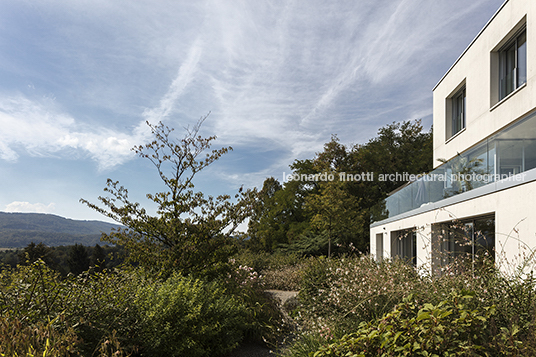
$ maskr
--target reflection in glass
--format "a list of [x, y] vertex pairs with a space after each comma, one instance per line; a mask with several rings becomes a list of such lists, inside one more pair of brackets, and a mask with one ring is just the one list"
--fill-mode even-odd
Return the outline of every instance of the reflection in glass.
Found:
[[536, 114], [532, 114], [526, 118], [496, 134], [462, 154], [458, 155], [418, 180], [407, 184], [382, 201], [374, 211], [372, 218], [373, 222], [389, 218], [427, 205], [441, 200], [488, 184], [492, 182], [536, 168]]
[[527, 78], [526, 42], [526, 31], [523, 31], [505, 48], [499, 52], [499, 69], [500, 85], [499, 92], [500, 100], [504, 98], [520, 86], [526, 82]]
[[434, 274], [440, 275], [446, 272], [454, 273], [460, 271], [470, 269], [474, 274], [487, 263], [492, 264], [495, 259], [495, 219], [493, 215], [469, 220], [457, 221], [435, 224], [432, 227], [432, 240], [433, 247], [432, 254]]

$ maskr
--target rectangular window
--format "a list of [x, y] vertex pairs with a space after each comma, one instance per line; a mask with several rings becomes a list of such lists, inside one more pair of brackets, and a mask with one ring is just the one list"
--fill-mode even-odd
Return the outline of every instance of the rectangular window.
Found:
[[516, 37], [499, 51], [499, 100], [503, 99], [526, 82], [527, 80], [527, 69], [526, 46], [526, 30], [521, 31]]
[[377, 261], [381, 261], [383, 257], [383, 233], [379, 233], [377, 234], [376, 235], [376, 259]]
[[466, 91], [464, 86], [452, 99], [452, 136], [460, 131], [465, 128], [465, 122], [466, 100]]
[[470, 269], [473, 273], [483, 265], [485, 261], [493, 262], [495, 253], [495, 217], [493, 215], [466, 220], [435, 224], [432, 225], [432, 240], [433, 248], [432, 253], [434, 274], [441, 275], [448, 271], [451, 273]]
[[416, 266], [417, 261], [416, 240], [416, 233], [415, 229], [408, 229], [399, 231], [391, 232], [391, 247], [392, 257], [395, 258], [401, 259]]

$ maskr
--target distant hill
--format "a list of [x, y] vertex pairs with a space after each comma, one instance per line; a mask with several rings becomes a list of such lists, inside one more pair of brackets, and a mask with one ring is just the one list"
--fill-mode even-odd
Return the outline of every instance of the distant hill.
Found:
[[24, 247], [33, 241], [36, 243], [42, 242], [49, 246], [72, 245], [79, 243], [87, 246], [94, 245], [100, 242], [101, 233], [108, 233], [114, 228], [119, 228], [119, 225], [98, 221], [91, 221], [73, 220], [50, 214], [30, 213], [14, 213], [0, 212], [0, 248], [13, 248]]

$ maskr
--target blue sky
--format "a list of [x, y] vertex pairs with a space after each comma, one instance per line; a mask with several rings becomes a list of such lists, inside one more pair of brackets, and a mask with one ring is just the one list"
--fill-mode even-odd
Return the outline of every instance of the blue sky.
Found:
[[312, 158], [335, 133], [344, 144], [366, 143], [386, 123], [421, 118], [427, 130], [432, 124], [432, 88], [501, 5], [504, 0], [424, 0], [276, 1], [76, 0], [2, 0], [0, 8], [0, 211], [51, 213], [74, 219], [105, 219], [79, 202], [80, 197], [96, 203], [108, 177], [123, 183], [134, 199], [145, 205], [144, 195], [162, 189], [152, 164], [136, 157], [130, 149], [150, 139], [145, 121], [163, 121], [180, 135], [183, 127], [194, 124], [202, 116], [211, 113], [202, 128], [202, 136], [218, 135], [214, 147], [231, 146], [235, 149], [200, 175], [196, 188], [210, 194], [235, 193], [239, 187], [261, 186], [264, 179], [271, 176], [281, 179], [294, 159]]

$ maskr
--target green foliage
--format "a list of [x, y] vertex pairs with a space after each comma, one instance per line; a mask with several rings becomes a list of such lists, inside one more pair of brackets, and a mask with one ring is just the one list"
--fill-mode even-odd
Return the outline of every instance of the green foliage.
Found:
[[62, 281], [61, 306], [67, 319], [75, 326], [75, 330], [85, 343], [81, 346], [86, 353], [95, 351], [102, 343], [116, 332], [118, 341], [127, 350], [135, 350], [141, 344], [140, 327], [137, 323], [139, 319], [139, 311], [134, 302], [139, 286], [147, 284], [151, 281], [140, 272], [124, 270], [123, 271], [82, 274]]
[[59, 274], [50, 268], [40, 259], [30, 265], [20, 266], [16, 269], [3, 269], [0, 273], [0, 285], [1, 289], [0, 312], [30, 323], [34, 323], [55, 319], [60, 312], [59, 301], [60, 283]]
[[125, 228], [104, 237], [106, 241], [124, 246], [129, 253], [128, 259], [150, 269], [163, 273], [175, 269], [186, 275], [193, 274], [214, 278], [228, 270], [227, 262], [232, 250], [230, 236], [239, 224], [249, 213], [249, 191], [235, 196], [236, 202], [232, 203], [228, 195], [206, 197], [203, 193], [194, 191], [193, 178], [202, 170], [228, 152], [231, 148], [208, 151], [215, 136], [203, 138], [198, 134], [204, 118], [192, 129], [186, 129], [186, 135], [178, 141], [172, 137], [172, 130], [161, 123], [155, 126], [149, 124], [155, 140], [147, 144], [132, 148], [140, 157], [148, 160], [155, 166], [157, 173], [165, 187], [165, 191], [146, 195], [149, 201], [157, 207], [155, 216], [150, 215], [139, 203], [130, 201], [127, 190], [117, 182], [109, 179], [105, 190], [111, 197], [99, 197], [102, 206], [90, 203], [86, 200], [80, 199], [89, 207], [122, 224]]
[[265, 180], [263, 187], [256, 196], [253, 205], [253, 210], [248, 225], [248, 234], [250, 237], [250, 246], [255, 249], [262, 249], [271, 252], [281, 246], [294, 242], [309, 226], [307, 214], [304, 209], [304, 187], [298, 181], [286, 183], [284, 189], [281, 185], [275, 178], [272, 177]]
[[75, 275], [79, 275], [83, 272], [88, 270], [90, 265], [90, 259], [86, 249], [83, 245], [75, 244], [71, 249], [67, 262], [69, 266], [70, 272]]
[[61, 333], [71, 328], [82, 342], [78, 344], [79, 350], [86, 354], [90, 354], [116, 330], [122, 338], [120, 342], [130, 343], [130, 347], [134, 348], [136, 344], [137, 312], [133, 302], [140, 280], [138, 276], [130, 272], [115, 273], [83, 274], [62, 279], [59, 274], [46, 266], [43, 261], [39, 260], [28, 266], [20, 266], [15, 269], [3, 269], [0, 273], [0, 315], [22, 323], [24, 328], [38, 327], [51, 322], [53, 328]]
[[[315, 258], [310, 260], [304, 271], [299, 298], [300, 306], [296, 317], [304, 329], [303, 335], [288, 351], [286, 356], [305, 356], [304, 348], [314, 334], [322, 345], [327, 345], [353, 331], [369, 336], [373, 331], [376, 339], [379, 332], [397, 334], [400, 328], [418, 326], [426, 331], [401, 330], [407, 337], [415, 334], [424, 339], [418, 343], [438, 344], [438, 339], [456, 338], [470, 342], [472, 347], [465, 351], [449, 352], [455, 355], [472, 355], [486, 355], [481, 351], [488, 351], [488, 355], [523, 356], [534, 355], [536, 351], [535, 319], [536, 305], [534, 294], [536, 283], [530, 265], [512, 275], [505, 275], [496, 269], [492, 261], [483, 260], [476, 270], [467, 269], [438, 276], [430, 276], [401, 261], [387, 261], [377, 262], [367, 257], [346, 257], [338, 259]], [[418, 314], [433, 311], [432, 316], [439, 311], [454, 310], [452, 317], [444, 316], [439, 325], [425, 325], [431, 323]], [[362, 343], [377, 343], [361, 338], [357, 344], [354, 336], [342, 340], [362, 347]], [[404, 355], [401, 353], [372, 350], [370, 356], [380, 355], [393, 356]], [[456, 334], [442, 331], [443, 326], [456, 326], [461, 330]], [[384, 331], [385, 325], [394, 320], [398, 322]], [[392, 313], [397, 309], [402, 311], [395, 320]], [[449, 346], [464, 345], [449, 339]], [[464, 335], [472, 331], [480, 340]], [[400, 308], [410, 303], [413, 309]], [[449, 321], [453, 316], [458, 316], [455, 322]], [[430, 355], [435, 350], [426, 347]], [[421, 355], [414, 351], [407, 355]], [[315, 348], [307, 352], [312, 353], [319, 349]], [[468, 315], [461, 315], [464, 308]], [[345, 351], [352, 355], [360, 353]], [[401, 340], [398, 336], [396, 347]]]
[[35, 262], [40, 259], [44, 261], [48, 265], [52, 267], [54, 264], [53, 260], [51, 256], [53, 251], [42, 242], [36, 244], [32, 242], [18, 253], [18, 257], [21, 264], [25, 265], [29, 265]]
[[96, 271], [101, 271], [106, 268], [106, 254], [104, 249], [98, 244], [96, 244], [93, 249], [93, 252], [91, 258], [91, 262], [92, 266], [94, 266]]
[[320, 192], [317, 194], [311, 194], [307, 197], [305, 206], [307, 210], [312, 211], [311, 225], [323, 233], [328, 236], [328, 256], [330, 256], [332, 251], [332, 245], [343, 246], [353, 246], [355, 242], [357, 246], [364, 247], [365, 243], [359, 241], [359, 237], [365, 236], [358, 230], [362, 229], [364, 221], [364, 214], [360, 208], [359, 204], [360, 200], [350, 194], [346, 188], [346, 182], [336, 181], [332, 182], [320, 182]]
[[205, 283], [201, 281], [174, 274], [164, 282], [156, 282], [141, 288], [136, 298], [136, 302], [142, 313], [141, 317], [142, 331], [146, 348], [151, 355], [158, 356], [217, 356], [229, 351], [236, 347], [243, 337], [247, 312], [244, 306], [234, 298], [227, 295], [222, 287], [214, 283]]
[[80, 342], [71, 326], [62, 332], [52, 327], [57, 321], [52, 321], [47, 324], [40, 322], [30, 326], [23, 323], [17, 318], [13, 318], [8, 315], [0, 315], [0, 356], [37, 356], [66, 357], [74, 355], [77, 351], [77, 346]]
[[[449, 298], [436, 305], [427, 303], [421, 306], [411, 295], [406, 298], [391, 312], [386, 314], [380, 319], [373, 322], [363, 322], [357, 332], [346, 336], [339, 341], [326, 347], [321, 348], [312, 356], [316, 357], [331, 356], [440, 356], [494, 356], [498, 352], [494, 344], [489, 342], [496, 337], [489, 328], [496, 311], [495, 306], [487, 306], [471, 309], [465, 301], [475, 298], [475, 292], [462, 291], [458, 293], [453, 293]], [[522, 342], [513, 340], [511, 347], [515, 348]]]
[[377, 137], [365, 144], [348, 147], [342, 144], [336, 136], [332, 136], [331, 141], [325, 144], [322, 152], [317, 153], [313, 159], [295, 160], [291, 167], [294, 176], [300, 179], [286, 182], [283, 186], [274, 178], [267, 178], [257, 195], [248, 229], [252, 247], [269, 251], [282, 249], [304, 255], [315, 255], [326, 254], [332, 241], [331, 251], [337, 253], [368, 252], [369, 226], [373, 207], [393, 190], [405, 183], [379, 179], [379, 175], [399, 173], [420, 174], [432, 170], [432, 139], [431, 132], [425, 133], [420, 121], [393, 123], [380, 129]]
[[305, 323], [316, 329], [321, 325], [338, 326], [342, 329], [349, 330], [355, 329], [363, 321], [368, 321], [378, 318], [393, 308], [410, 291], [420, 290], [423, 283], [422, 279], [412, 266], [408, 265], [401, 261], [377, 263], [369, 257], [362, 257], [351, 256], [338, 259], [326, 259], [322, 257], [311, 259], [304, 272], [299, 296], [303, 307], [302, 316], [306, 319]]
[[[46, 262], [47, 266], [59, 272], [62, 276], [66, 276], [70, 270], [68, 262], [70, 254], [74, 246], [69, 246], [47, 247], [42, 242], [36, 245], [31, 243], [26, 247], [22, 249], [14, 249], [0, 250], [0, 267], [5, 265], [14, 268], [19, 264], [23, 265], [27, 264], [27, 257], [32, 256], [38, 256]], [[123, 263], [125, 253], [123, 248], [119, 246], [113, 246], [105, 245], [103, 246], [97, 245], [94, 247], [85, 247], [88, 255], [91, 255], [91, 266], [97, 271], [101, 271], [106, 268], [112, 269], [117, 267]], [[43, 249], [43, 253], [32, 253], [26, 254], [26, 251], [37, 249]]]
[[[53, 347], [58, 349], [66, 343], [76, 342], [76, 353], [83, 355], [115, 356], [139, 353], [148, 356], [174, 355], [203, 356], [216, 356], [228, 352], [244, 339], [274, 341], [281, 330], [282, 317], [273, 300], [264, 293], [260, 276], [251, 268], [231, 262], [231, 271], [229, 275], [209, 283], [192, 277], [185, 277], [175, 272], [166, 280], [137, 268], [98, 272], [90, 270], [81, 274], [64, 277], [39, 260], [31, 265], [0, 270], [0, 313], [7, 327], [17, 326], [16, 330], [6, 330], [16, 343], [17, 351], [27, 350], [30, 345], [37, 351], [45, 347], [46, 341], [37, 336], [48, 336]], [[23, 338], [23, 331], [36, 331], [36, 335]]]

